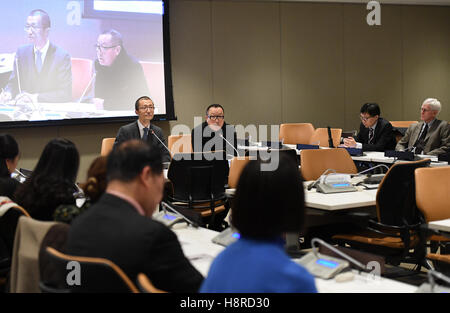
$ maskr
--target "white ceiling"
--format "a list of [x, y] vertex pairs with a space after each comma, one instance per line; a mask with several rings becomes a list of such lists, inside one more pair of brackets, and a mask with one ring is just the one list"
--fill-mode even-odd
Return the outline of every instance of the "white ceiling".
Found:
[[[377, 0], [381, 5], [386, 4], [394, 4], [415, 5], [443, 5], [450, 6], [450, 0]], [[291, 2], [323, 2], [346, 3], [363, 3], [367, 4], [370, 0], [268, 0], [273, 1], [284, 2], [282, 1]]]

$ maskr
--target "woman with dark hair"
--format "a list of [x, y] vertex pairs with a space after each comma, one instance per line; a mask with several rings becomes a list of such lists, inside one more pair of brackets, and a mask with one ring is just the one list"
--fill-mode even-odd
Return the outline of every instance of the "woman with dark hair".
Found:
[[11, 198], [13, 198], [14, 193], [19, 184], [17, 180], [11, 178], [11, 174], [15, 171], [19, 158], [19, 150], [18, 145], [16, 141], [11, 135], [7, 134], [0, 134], [0, 196], [5, 196]]
[[107, 156], [98, 156], [91, 164], [87, 173], [87, 181], [80, 185], [86, 199], [82, 206], [78, 206], [75, 204], [62, 204], [58, 206], [54, 213], [54, 220], [57, 221], [71, 224], [74, 219], [86, 210], [102, 196], [106, 189], [106, 180]]
[[200, 288], [200, 292], [222, 292], [226, 293], [235, 292], [257, 293], [264, 292], [317, 292], [313, 276], [306, 271], [303, 267], [293, 262], [285, 252], [283, 234], [290, 232], [299, 232], [302, 227], [305, 215], [304, 196], [302, 180], [298, 167], [290, 157], [279, 154], [278, 167], [270, 172], [264, 165], [265, 161], [257, 160], [249, 162], [241, 174], [236, 191], [234, 204], [231, 215], [231, 223], [239, 232], [241, 237], [219, 254], [212, 264], [207, 277]]
[[18, 203], [28, 211], [32, 217], [39, 220], [48, 221], [53, 220], [53, 214], [55, 209], [61, 204], [68, 204], [75, 203], [74, 193], [78, 192], [75, 182], [77, 175], [79, 164], [79, 154], [76, 147], [71, 141], [62, 138], [58, 138], [52, 140], [46, 145], [36, 166], [31, 175], [17, 190], [15, 194]]

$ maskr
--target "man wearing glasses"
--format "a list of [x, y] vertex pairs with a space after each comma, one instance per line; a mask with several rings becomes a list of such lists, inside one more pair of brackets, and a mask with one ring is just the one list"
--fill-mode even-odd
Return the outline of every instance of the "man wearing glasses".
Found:
[[402, 139], [397, 143], [396, 150], [402, 151], [407, 150], [411, 151], [417, 154], [436, 155], [443, 154], [450, 151], [450, 128], [448, 122], [439, 120], [436, 117], [441, 109], [441, 104], [437, 99], [429, 98], [423, 102], [421, 109], [421, 122], [410, 125]]
[[236, 146], [237, 143], [236, 134], [233, 126], [228, 124], [224, 120], [224, 108], [219, 104], [210, 104], [206, 110], [206, 121], [192, 130], [191, 138], [193, 150], [195, 152], [204, 152], [225, 150], [227, 156], [233, 156], [237, 155]]
[[19, 47], [16, 54], [13, 70], [8, 83], [0, 98], [4, 101], [9, 101], [13, 99], [36, 103], [37, 102], [67, 102], [71, 101], [72, 95], [72, 82], [71, 59], [70, 55], [64, 50], [49, 41], [49, 35], [51, 27], [51, 22], [47, 13], [39, 8], [31, 11], [26, 21], [24, 28], [30, 44]]
[[380, 109], [378, 103], [365, 103], [360, 110], [360, 117], [361, 121], [359, 133], [357, 134], [356, 138], [348, 137], [350, 138], [344, 138], [344, 147], [355, 147], [363, 150], [364, 151], [377, 151], [394, 150], [396, 142], [392, 126], [390, 122], [380, 117]]
[[95, 45], [97, 57], [95, 61], [95, 67], [96, 75], [95, 79], [94, 102], [98, 107], [102, 107], [107, 110], [125, 110], [128, 103], [142, 95], [149, 94], [149, 92], [145, 76], [141, 65], [135, 58], [128, 54], [123, 45], [122, 36], [118, 31], [111, 29], [100, 34], [97, 39], [97, 44]]
[[135, 103], [135, 112], [138, 116], [138, 120], [136, 121], [121, 127], [118, 132], [114, 145], [115, 148], [125, 141], [133, 139], [141, 139], [149, 144], [151, 148], [160, 150], [163, 158], [163, 162], [170, 162], [171, 158], [162, 129], [152, 124], [151, 121], [154, 115], [154, 102], [147, 96], [140, 96]]

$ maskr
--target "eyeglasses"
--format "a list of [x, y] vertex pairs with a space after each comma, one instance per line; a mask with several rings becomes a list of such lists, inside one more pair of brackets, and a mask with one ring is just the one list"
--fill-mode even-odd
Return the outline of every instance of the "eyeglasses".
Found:
[[209, 119], [214, 120], [223, 120], [224, 118], [224, 116], [208, 116]]
[[153, 106], [141, 106], [143, 107], [139, 107], [139, 110], [143, 111], [148, 110], [154, 110], [155, 107]]
[[373, 118], [373, 116], [365, 117], [360, 115], [360, 119], [365, 122], [366, 122], [371, 118]]
[[421, 112], [424, 112], [433, 111], [430, 109], [421, 108]]
[[95, 44], [97, 45], [94, 45], [95, 48], [103, 52], [104, 51], [108, 49], [114, 48], [118, 46], [119, 45], [110, 46], [106, 46]]
[[32, 25], [26, 24], [24, 27], [24, 31], [30, 31], [28, 30], [37, 31], [35, 30], [40, 29], [44, 28], [42, 26]]

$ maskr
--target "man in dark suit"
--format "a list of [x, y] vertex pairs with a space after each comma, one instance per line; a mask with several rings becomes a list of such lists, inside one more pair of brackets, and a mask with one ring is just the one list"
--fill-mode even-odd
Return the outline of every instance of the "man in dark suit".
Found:
[[377, 103], [366, 103], [361, 107], [360, 116], [361, 121], [359, 133], [357, 134], [356, 138], [349, 137], [344, 139], [344, 146], [349, 147], [355, 147], [363, 150], [364, 151], [377, 151], [394, 150], [396, 142], [392, 126], [390, 122], [380, 117], [380, 109]]
[[439, 120], [436, 118], [441, 109], [441, 104], [437, 99], [429, 98], [423, 102], [421, 109], [421, 122], [410, 125], [402, 139], [397, 143], [396, 150], [402, 151], [406, 149], [414, 152], [417, 154], [436, 155], [443, 154], [450, 151], [450, 127], [448, 122]]
[[193, 129], [191, 135], [192, 146], [194, 152], [204, 152], [225, 150], [226, 155], [237, 156], [236, 148], [237, 142], [235, 128], [231, 125], [227, 124], [224, 120], [224, 108], [219, 104], [210, 104], [206, 110], [206, 121]]
[[197, 291], [203, 279], [202, 275], [193, 267], [184, 255], [176, 235], [165, 225], [151, 218], [155, 209], [162, 198], [164, 181], [161, 155], [159, 150], [153, 149], [146, 143], [140, 140], [131, 140], [120, 145], [109, 154], [107, 164], [107, 178], [108, 184], [104, 195], [87, 211], [73, 221], [68, 237], [67, 246], [67, 253], [72, 255], [107, 258], [116, 264], [129, 276], [132, 281], [136, 281], [137, 275], [142, 272], [148, 276], [157, 288], [171, 292], [186, 292], [191, 293]]
[[6, 87], [1, 97], [4, 101], [8, 101], [14, 98], [26, 101], [39, 102], [68, 102], [72, 100], [72, 84], [71, 57], [67, 52], [49, 41], [49, 35], [51, 24], [48, 14], [44, 10], [37, 9], [30, 12], [24, 28], [31, 43], [18, 48], [12, 74]]
[[152, 149], [156, 149], [161, 151], [163, 158], [163, 162], [170, 162], [171, 156], [168, 148], [161, 128], [160, 128], [150, 123], [154, 116], [154, 102], [147, 96], [142, 96], [135, 101], [135, 112], [138, 116], [138, 120], [136, 121], [121, 127], [118, 132], [114, 145], [116, 147], [125, 141], [132, 139], [141, 139], [149, 143]]

